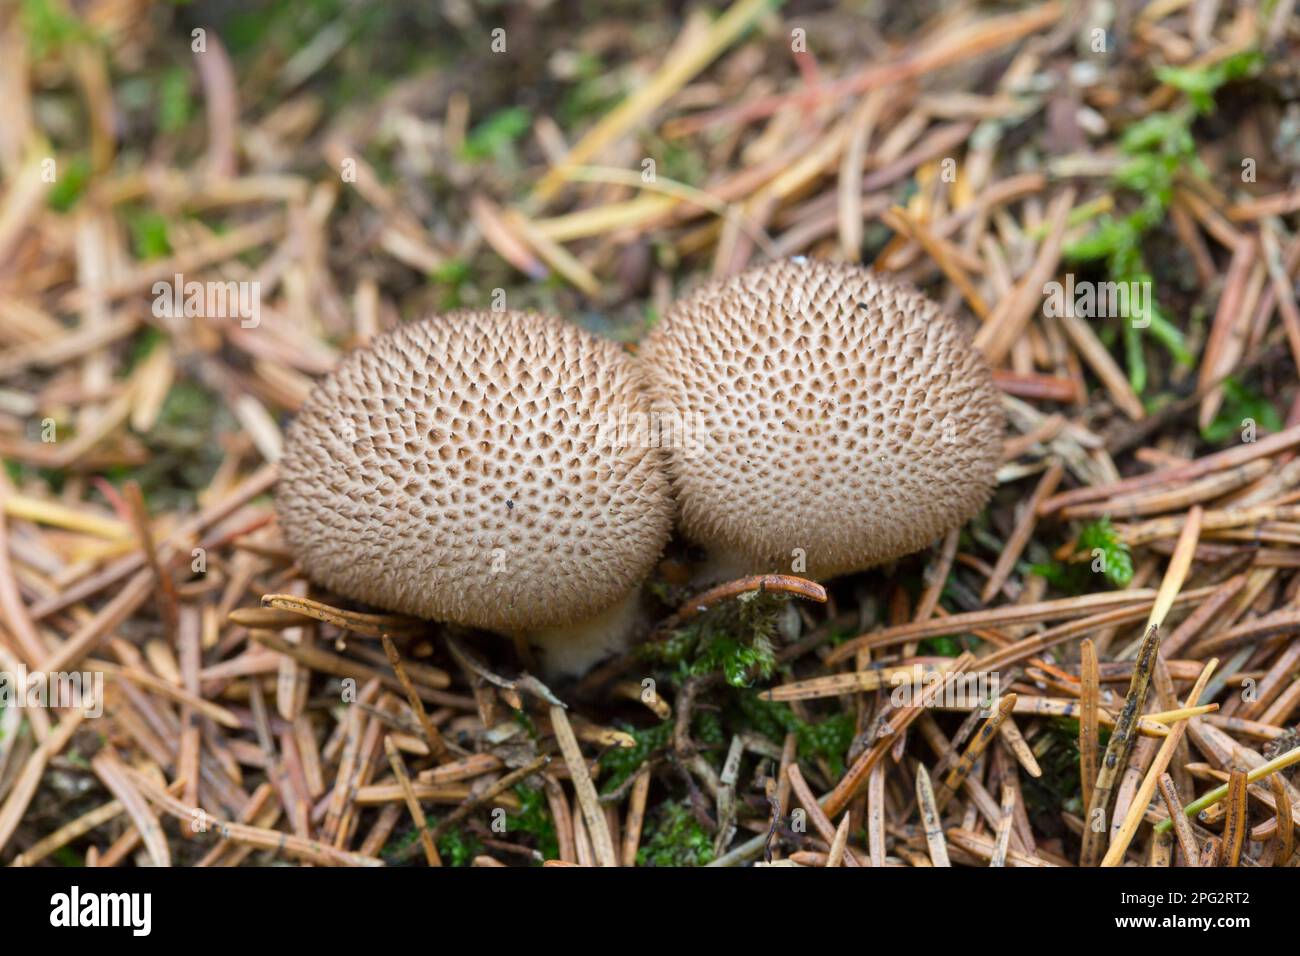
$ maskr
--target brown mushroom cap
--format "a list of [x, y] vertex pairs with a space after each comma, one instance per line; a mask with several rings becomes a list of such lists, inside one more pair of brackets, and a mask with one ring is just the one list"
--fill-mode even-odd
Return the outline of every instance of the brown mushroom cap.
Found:
[[675, 304], [643, 344], [641, 355], [651, 375], [656, 410], [678, 416], [693, 431], [698, 448], [682, 442], [672, 449], [670, 465], [682, 527], [688, 536], [757, 570], [796, 570], [802, 553], [810, 576], [828, 577], [881, 564], [924, 547], [976, 514], [990, 498], [1001, 451], [1003, 416], [988, 366], [952, 319], [915, 289], [854, 266], [814, 260], [780, 261], [707, 285]]
[[406, 325], [347, 355], [314, 390], [288, 432], [275, 505], [284, 535], [309, 577], [338, 594], [397, 612], [507, 632], [570, 624], [613, 606], [646, 576], [670, 534], [673, 508], [661, 450], [621, 440], [628, 432], [604, 426], [644, 410], [643, 371], [622, 349], [557, 318], [531, 313], [461, 311]]

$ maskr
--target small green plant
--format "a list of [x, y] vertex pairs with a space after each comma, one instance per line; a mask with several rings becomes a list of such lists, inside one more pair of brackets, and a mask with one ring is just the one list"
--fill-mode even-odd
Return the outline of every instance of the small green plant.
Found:
[[755, 673], [762, 679], [769, 677], [775, 664], [775, 659], [771, 643], [766, 638], [756, 637], [749, 643], [725, 637], [715, 637], [708, 642], [695, 664], [696, 670], [702, 673], [721, 669], [728, 683], [735, 687], [749, 686]]
[[[106, 475], [114, 484], [135, 478], [140, 484], [147, 500], [160, 509], [191, 507], [199, 490], [206, 487], [221, 460], [220, 432], [235, 428], [229, 411], [204, 387], [191, 381], [179, 381], [171, 387], [154, 428], [142, 438], [150, 453], [144, 464], [108, 468]], [[138, 355], [133, 353], [134, 363], [143, 360], [151, 347], [158, 347], [156, 340], [139, 348]]]
[[42, 60], [54, 53], [70, 46], [97, 42], [98, 38], [93, 29], [81, 19], [66, 10], [63, 4], [47, 0], [23, 0], [21, 15], [22, 26], [28, 41], [30, 54], [34, 60]]
[[1081, 529], [1078, 541], [1078, 551], [1098, 557], [1102, 562], [1102, 571], [1107, 579], [1116, 587], [1125, 587], [1131, 582], [1133, 575], [1133, 568], [1130, 550], [1127, 544], [1120, 539], [1108, 516], [1104, 516], [1100, 519], [1087, 524]]
[[470, 277], [470, 268], [464, 260], [453, 258], [443, 263], [431, 276], [434, 282], [445, 287], [440, 302], [442, 309], [449, 310], [459, 308], [463, 303], [463, 287]]
[[46, 201], [50, 208], [58, 212], [66, 213], [74, 207], [85, 190], [91, 175], [91, 166], [89, 158], [85, 155], [78, 155], [62, 161], [56, 180], [47, 194]]
[[1031, 817], [1059, 818], [1062, 810], [1080, 815], [1083, 811], [1079, 775], [1078, 722], [1064, 719], [1052, 719], [1044, 722], [1040, 740], [1035, 742], [1035, 754], [1043, 772], [1038, 778], [1024, 776], [1022, 786], [1026, 808]]
[[[468, 866], [476, 855], [482, 854], [484, 847], [471, 832], [460, 827], [453, 827], [437, 839], [436, 843], [439, 855], [444, 865], [458, 867]], [[412, 827], [389, 842], [380, 853], [381, 858], [390, 863], [396, 863], [405, 859], [420, 837], [420, 829]], [[436, 821], [431, 819], [425, 824], [430, 830], [436, 825]]]
[[603, 115], [618, 104], [624, 93], [620, 82], [621, 78], [617, 71], [590, 52], [580, 51], [573, 58], [571, 86], [560, 102], [558, 113], [559, 119], [567, 129], [590, 121], [592, 117]]
[[637, 771], [653, 752], [667, 746], [672, 737], [673, 721], [667, 721], [645, 729], [622, 728], [636, 741], [632, 748], [612, 748], [600, 757], [602, 773], [601, 789], [603, 793], [611, 793], [618, 789], [629, 777]]
[[1184, 92], [1195, 109], [1203, 114], [1213, 111], [1216, 105], [1214, 97], [1220, 87], [1229, 82], [1257, 74], [1263, 63], [1263, 56], [1257, 51], [1248, 49], [1209, 66], [1191, 67], [1166, 66], [1156, 69], [1156, 75], [1159, 80]]
[[551, 816], [545, 795], [542, 790], [520, 784], [513, 789], [520, 800], [521, 809], [511, 817], [509, 828], [531, 834], [535, 839], [538, 850], [544, 859], [555, 859], [559, 857], [559, 849], [554, 822]]
[[1108, 516], [1084, 525], [1079, 532], [1075, 552], [1079, 559], [1062, 564], [1055, 562], [1030, 566], [1028, 571], [1045, 578], [1060, 590], [1076, 594], [1084, 593], [1095, 580], [1098, 572], [1114, 587], [1126, 587], [1133, 578], [1133, 565], [1129, 547], [1118, 535]]
[[959, 657], [963, 650], [957, 639], [951, 636], [941, 636], [920, 641], [917, 650], [924, 655], [950, 657]]
[[797, 741], [797, 754], [802, 759], [823, 759], [834, 773], [839, 774], [844, 771], [844, 758], [854, 737], [855, 717], [851, 712], [843, 711], [815, 722], [804, 722], [786, 704], [766, 701], [753, 694], [740, 694], [736, 702], [741, 716], [741, 722], [777, 743], [783, 740], [786, 733], [794, 733]]
[[[654, 753], [670, 746], [675, 722], [670, 720], [648, 728], [638, 729], [627, 726], [620, 728], [634, 738], [634, 746], [629, 748], [611, 748], [602, 755], [600, 761], [602, 772], [601, 792], [606, 794], [614, 792], [628, 780]], [[701, 709], [692, 714], [691, 735], [696, 744], [705, 748], [721, 748], [728, 738], [717, 712]]]
[[68, 867], [84, 867], [85, 863], [84, 856], [70, 847], [64, 846], [55, 851], [52, 858], [61, 866]]
[[[1121, 137], [1120, 149], [1126, 160], [1113, 177], [1116, 185], [1141, 197], [1138, 206], [1124, 217], [1102, 216], [1090, 234], [1064, 248], [1066, 261], [1103, 260], [1109, 281], [1121, 283], [1152, 283], [1152, 274], [1141, 247], [1146, 234], [1163, 222], [1172, 199], [1176, 177], [1181, 173], [1205, 177], [1205, 168], [1198, 155], [1191, 126], [1198, 115], [1214, 110], [1214, 95], [1223, 84], [1246, 76], [1258, 68], [1260, 56], [1249, 50], [1207, 68], [1169, 68], [1157, 71], [1158, 79], [1188, 93], [1188, 103], [1173, 111], [1153, 113], [1129, 127]], [[1194, 360], [1180, 331], [1153, 299], [1146, 304], [1150, 332], [1179, 364], [1190, 366]], [[1147, 372], [1140, 327], [1131, 320], [1122, 324], [1130, 383], [1140, 396], [1146, 389]]]
[[[438, 839], [437, 846], [440, 858], [445, 866], [460, 867], [468, 866], [476, 856], [483, 852], [484, 846], [470, 832], [459, 827], [455, 827], [450, 829]], [[413, 830], [412, 839], [418, 839], [418, 832]]]
[[755, 679], [766, 680], [774, 670], [776, 661], [772, 640], [776, 627], [776, 615], [785, 599], [769, 594], [747, 594], [729, 604], [711, 611], [698, 620], [678, 630], [664, 641], [643, 645], [642, 654], [653, 661], [675, 667], [678, 680], [720, 671], [732, 687], [749, 687]]
[[157, 112], [157, 123], [159, 130], [165, 133], [175, 133], [185, 128], [191, 120], [193, 99], [190, 93], [190, 72], [186, 69], [178, 66], [170, 68], [163, 73], [158, 85]]
[[520, 106], [513, 106], [495, 112], [475, 127], [466, 138], [462, 150], [462, 157], [467, 160], [501, 159], [504, 154], [513, 150], [515, 142], [528, 131], [532, 123], [532, 116], [528, 109]]
[[652, 812], [637, 857], [638, 866], [662, 867], [701, 866], [710, 863], [714, 857], [711, 837], [693, 816], [689, 807], [684, 801], [666, 801]]
[[165, 219], [156, 212], [144, 211], [128, 215], [127, 224], [137, 258], [147, 260], [163, 258], [170, 254], [172, 250], [168, 236], [168, 227]]
[[1247, 420], [1253, 421], [1258, 429], [1267, 432], [1278, 432], [1283, 426], [1282, 418], [1273, 404], [1262, 396], [1229, 377], [1223, 383], [1224, 403], [1213, 421], [1202, 430], [1202, 437], [1208, 442], [1218, 444], [1238, 434]]

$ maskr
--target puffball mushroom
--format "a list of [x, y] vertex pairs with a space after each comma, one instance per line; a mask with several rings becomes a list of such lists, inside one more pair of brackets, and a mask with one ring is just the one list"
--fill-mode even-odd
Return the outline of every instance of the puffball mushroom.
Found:
[[672, 443], [670, 465], [682, 531], [707, 548], [727, 571], [795, 571], [821, 579], [876, 566], [925, 547], [978, 513], [991, 495], [1002, 446], [1003, 416], [988, 366], [951, 317], [913, 288], [855, 266], [815, 260], [778, 261], [705, 286], [674, 304], [643, 344], [640, 355], [651, 376], [655, 411], [681, 422], [690, 440]]
[[634, 611], [636, 589], [650, 571], [671, 532], [673, 507], [661, 449], [627, 439], [626, 420], [645, 411], [644, 372], [621, 348], [554, 317], [528, 312], [458, 311], [401, 327], [348, 354], [315, 388], [288, 430], [275, 500], [281, 531], [308, 577], [332, 592], [391, 611], [527, 637], [542, 645], [550, 673], [578, 672], [620, 645]]

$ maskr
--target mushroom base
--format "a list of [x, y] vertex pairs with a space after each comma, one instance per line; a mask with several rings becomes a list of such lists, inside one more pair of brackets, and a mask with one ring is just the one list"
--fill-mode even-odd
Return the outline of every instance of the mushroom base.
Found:
[[706, 560], [694, 568], [690, 581], [691, 588], [702, 589], [758, 573], [765, 573], [755, 561], [738, 551], [732, 551], [716, 547], [708, 547]]
[[527, 635], [528, 642], [541, 650], [541, 668], [548, 679], [581, 676], [603, 659], [630, 648], [639, 620], [641, 594], [639, 587], [610, 608], [590, 618], [571, 624], [552, 627], [532, 632]]

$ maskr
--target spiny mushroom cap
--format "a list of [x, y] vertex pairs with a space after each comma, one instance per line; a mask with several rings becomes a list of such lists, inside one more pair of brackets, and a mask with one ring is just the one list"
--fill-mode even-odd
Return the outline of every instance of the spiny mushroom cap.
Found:
[[315, 389], [288, 431], [275, 502], [282, 531], [308, 576], [338, 594], [397, 612], [507, 632], [568, 624], [612, 606], [647, 575], [671, 532], [673, 506], [662, 450], [627, 439], [633, 429], [618, 426], [645, 409], [643, 372], [615, 343], [599, 339], [561, 320], [533, 313], [464, 311], [406, 325], [347, 355]]
[[987, 364], [951, 318], [918, 291], [855, 266], [812, 260], [776, 262], [706, 286], [675, 304], [643, 344], [640, 355], [650, 372], [656, 411], [677, 416], [690, 440], [673, 444], [670, 466], [683, 531], [700, 543], [747, 560], [757, 570], [792, 570], [802, 554], [809, 574], [822, 578], [870, 567], [923, 548], [977, 513], [989, 499], [1001, 450], [1003, 417]]

